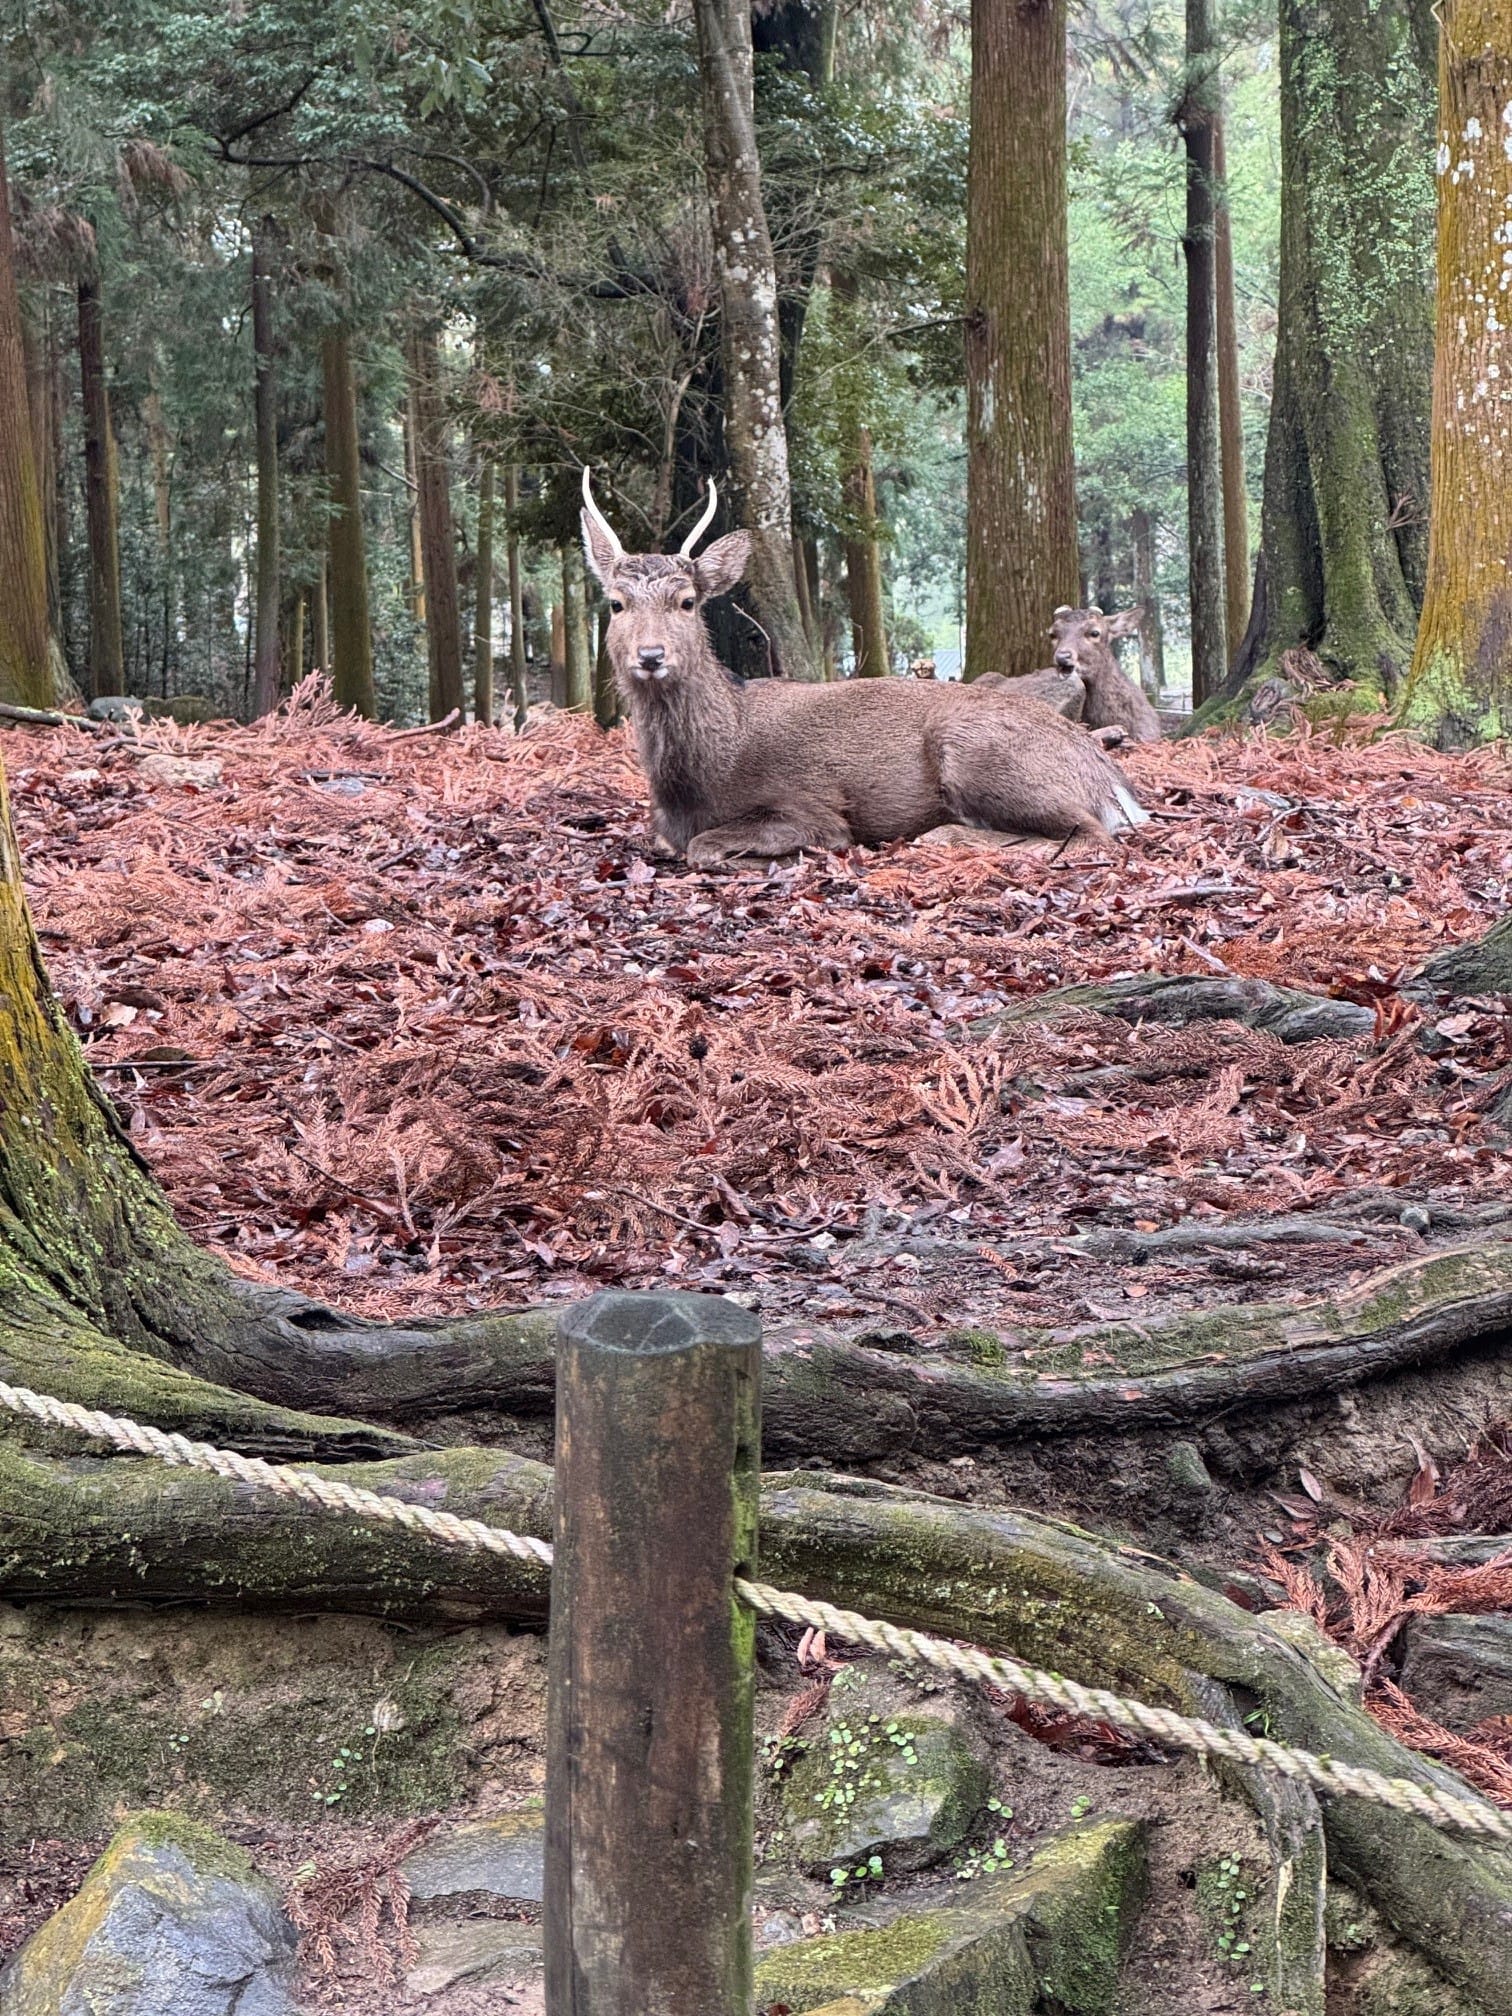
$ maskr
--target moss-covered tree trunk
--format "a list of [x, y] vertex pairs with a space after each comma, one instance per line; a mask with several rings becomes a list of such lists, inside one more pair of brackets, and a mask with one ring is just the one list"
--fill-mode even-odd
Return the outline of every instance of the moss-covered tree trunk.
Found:
[[1228, 193], [1224, 121], [1220, 102], [1216, 109], [1213, 126], [1215, 328], [1217, 356], [1217, 380], [1223, 500], [1226, 649], [1229, 662], [1238, 654], [1248, 625], [1250, 594], [1248, 510], [1241, 397], [1231, 209]]
[[1225, 551], [1224, 490], [1220, 420], [1216, 260], [1215, 141], [1218, 107], [1216, 32], [1212, 0], [1186, 0], [1186, 79], [1179, 119], [1186, 151], [1186, 217], [1183, 246], [1186, 268], [1186, 421], [1189, 575], [1192, 659], [1192, 702], [1195, 709], [1222, 686], [1227, 672], [1227, 606], [1224, 579]]
[[330, 648], [328, 581], [329, 566], [326, 556], [322, 555], [311, 591], [311, 667], [329, 673], [331, 667]]
[[3, 140], [0, 132], [0, 700], [38, 708], [52, 705], [53, 683], [49, 651], [46, 540], [33, 439]]
[[1280, 0], [1282, 202], [1277, 349], [1263, 483], [1261, 554], [1252, 624], [1224, 691], [1227, 701], [1278, 669], [1283, 652], [1306, 646], [1335, 677], [1359, 682], [1369, 703], [1398, 694], [1409, 670], [1426, 572], [1432, 338], [1434, 22], [1429, 0]]
[[881, 544], [877, 534], [878, 514], [869, 429], [858, 424], [851, 438], [849, 464], [844, 480], [845, 502], [854, 525], [845, 542], [847, 588], [857, 677], [886, 677], [891, 669], [887, 639]]
[[257, 488], [257, 538], [254, 655], [251, 707], [252, 718], [259, 718], [277, 707], [281, 681], [280, 642], [281, 587], [280, 568], [280, 516], [275, 339], [270, 258], [272, 247], [270, 224], [264, 219], [253, 232], [251, 282], [254, 361]]
[[1066, 158], [1066, 0], [974, 0], [967, 236], [966, 322], [968, 514], [965, 676], [1031, 673], [1043, 659], [1046, 626], [1055, 607], [1079, 600], [1071, 403]]
[[328, 535], [328, 595], [329, 661], [337, 703], [371, 720], [376, 714], [365, 541], [363, 526], [357, 398], [350, 331], [340, 326], [328, 328], [323, 339], [324, 417], [329, 506]]
[[800, 615], [792, 558], [792, 509], [786, 422], [783, 408], [781, 352], [775, 261], [763, 194], [755, 127], [751, 11], [747, 0], [694, 0], [703, 103], [705, 161], [716, 269], [719, 278], [725, 427], [740, 523], [753, 534], [753, 551], [747, 577], [758, 615], [770, 639], [778, 671], [790, 678], [809, 680], [819, 677]]
[[121, 596], [117, 460], [106, 373], [99, 274], [90, 270], [78, 284], [78, 334], [84, 428], [86, 512], [89, 548], [90, 684], [94, 696], [121, 694], [125, 683]]
[[1138, 641], [1141, 686], [1152, 701], [1158, 701], [1165, 681], [1163, 624], [1156, 580], [1155, 522], [1150, 513], [1142, 508], [1133, 512], [1130, 525], [1135, 599], [1141, 611]]
[[441, 387], [439, 342], [434, 327], [416, 329], [408, 349], [412, 392], [414, 470], [425, 587], [425, 620], [430, 671], [430, 718], [441, 720], [465, 709], [461, 618], [457, 571], [455, 531], [451, 505], [447, 418]]
[[1438, 173], [1437, 324], [1432, 413], [1430, 543], [1427, 587], [1402, 719], [1446, 748], [1512, 733], [1512, 408], [1512, 4], [1507, 0], [1445, 0], [1440, 16]]

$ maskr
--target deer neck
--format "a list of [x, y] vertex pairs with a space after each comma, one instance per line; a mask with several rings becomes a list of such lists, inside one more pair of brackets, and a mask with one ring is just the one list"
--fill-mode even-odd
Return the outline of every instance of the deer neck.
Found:
[[734, 768], [744, 736], [745, 701], [742, 688], [710, 652], [698, 667], [669, 682], [635, 683], [629, 697], [638, 751], [658, 813], [671, 838], [678, 844], [719, 817], [720, 788]]

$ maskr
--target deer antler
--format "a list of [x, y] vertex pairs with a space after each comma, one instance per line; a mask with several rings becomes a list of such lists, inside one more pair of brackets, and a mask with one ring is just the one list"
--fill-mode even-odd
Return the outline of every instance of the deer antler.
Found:
[[717, 486], [711, 477], [708, 486], [708, 499], [703, 513], [695, 526], [685, 539], [679, 551], [680, 557], [691, 557], [693, 548], [713, 520], [718, 504]]
[[616, 560], [624, 558], [624, 549], [620, 540], [597, 505], [592, 493], [590, 467], [585, 462], [582, 473], [582, 492], [584, 508], [601, 534], [609, 544]]

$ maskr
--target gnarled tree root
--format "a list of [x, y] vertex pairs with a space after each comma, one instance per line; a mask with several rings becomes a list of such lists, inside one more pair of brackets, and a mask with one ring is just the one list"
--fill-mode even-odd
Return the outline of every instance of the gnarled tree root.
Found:
[[[1275, 1737], [1393, 1774], [1457, 1787], [1454, 1776], [1401, 1746], [1333, 1686], [1264, 1616], [1252, 1616], [1157, 1558], [1112, 1546], [1076, 1528], [1015, 1513], [975, 1510], [842, 1477], [770, 1476], [762, 1492], [762, 1576], [848, 1607], [1010, 1652], [1036, 1664], [1201, 1713], [1205, 1692], [1191, 1677], [1223, 1687]], [[90, 1601], [236, 1602], [262, 1606], [367, 1611], [394, 1617], [541, 1620], [549, 1597], [543, 1569], [437, 1548], [401, 1529], [312, 1515], [304, 1508], [198, 1473], [177, 1473], [133, 1460], [39, 1456], [10, 1447], [0, 1453], [0, 1598]], [[1331, 1867], [1367, 1892], [1398, 1930], [1496, 2016], [1512, 2016], [1512, 1856], [1445, 1835], [1397, 1812], [1340, 1798], [1323, 1813]], [[342, 1470], [339, 1475], [537, 1535], [549, 1532], [551, 1471], [497, 1452], [457, 1449]]]

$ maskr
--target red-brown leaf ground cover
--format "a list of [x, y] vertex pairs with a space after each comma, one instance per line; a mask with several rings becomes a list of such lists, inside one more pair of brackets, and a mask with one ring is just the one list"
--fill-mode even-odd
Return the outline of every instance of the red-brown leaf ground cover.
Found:
[[[1510, 1164], [1484, 1110], [1508, 1054], [1508, 1000], [1461, 1004], [1424, 1051], [1420, 1016], [1395, 985], [1434, 949], [1481, 934], [1502, 912], [1512, 877], [1512, 771], [1501, 754], [1440, 755], [1394, 738], [1338, 744], [1323, 735], [1189, 741], [1133, 751], [1124, 765], [1157, 817], [1106, 858], [914, 845], [709, 874], [654, 856], [630, 737], [557, 716], [522, 738], [490, 730], [410, 739], [340, 718], [312, 685], [284, 715], [253, 729], [148, 729], [137, 741], [25, 730], [5, 745], [27, 872], [47, 962], [68, 1014], [187, 1226], [239, 1265], [369, 1313], [448, 1311], [668, 1278], [750, 1292], [818, 1317], [941, 1322], [1050, 1320], [1278, 1291], [1265, 1269], [1152, 1262], [1125, 1284], [1055, 1253], [1054, 1240], [1086, 1224], [1167, 1225], [1182, 1216], [1313, 1210], [1366, 1194], [1505, 1195]], [[1121, 974], [1225, 970], [1376, 1004], [1377, 1040], [1292, 1046], [1225, 1022], [1180, 1031], [1098, 1017], [976, 1034], [970, 1025], [1028, 994]], [[1310, 1278], [1357, 1263], [1357, 1248], [1308, 1247]], [[900, 1227], [948, 1254], [948, 1265], [883, 1247]], [[196, 782], [157, 756], [218, 761]], [[1393, 1228], [1371, 1250], [1384, 1263], [1413, 1237]]]

